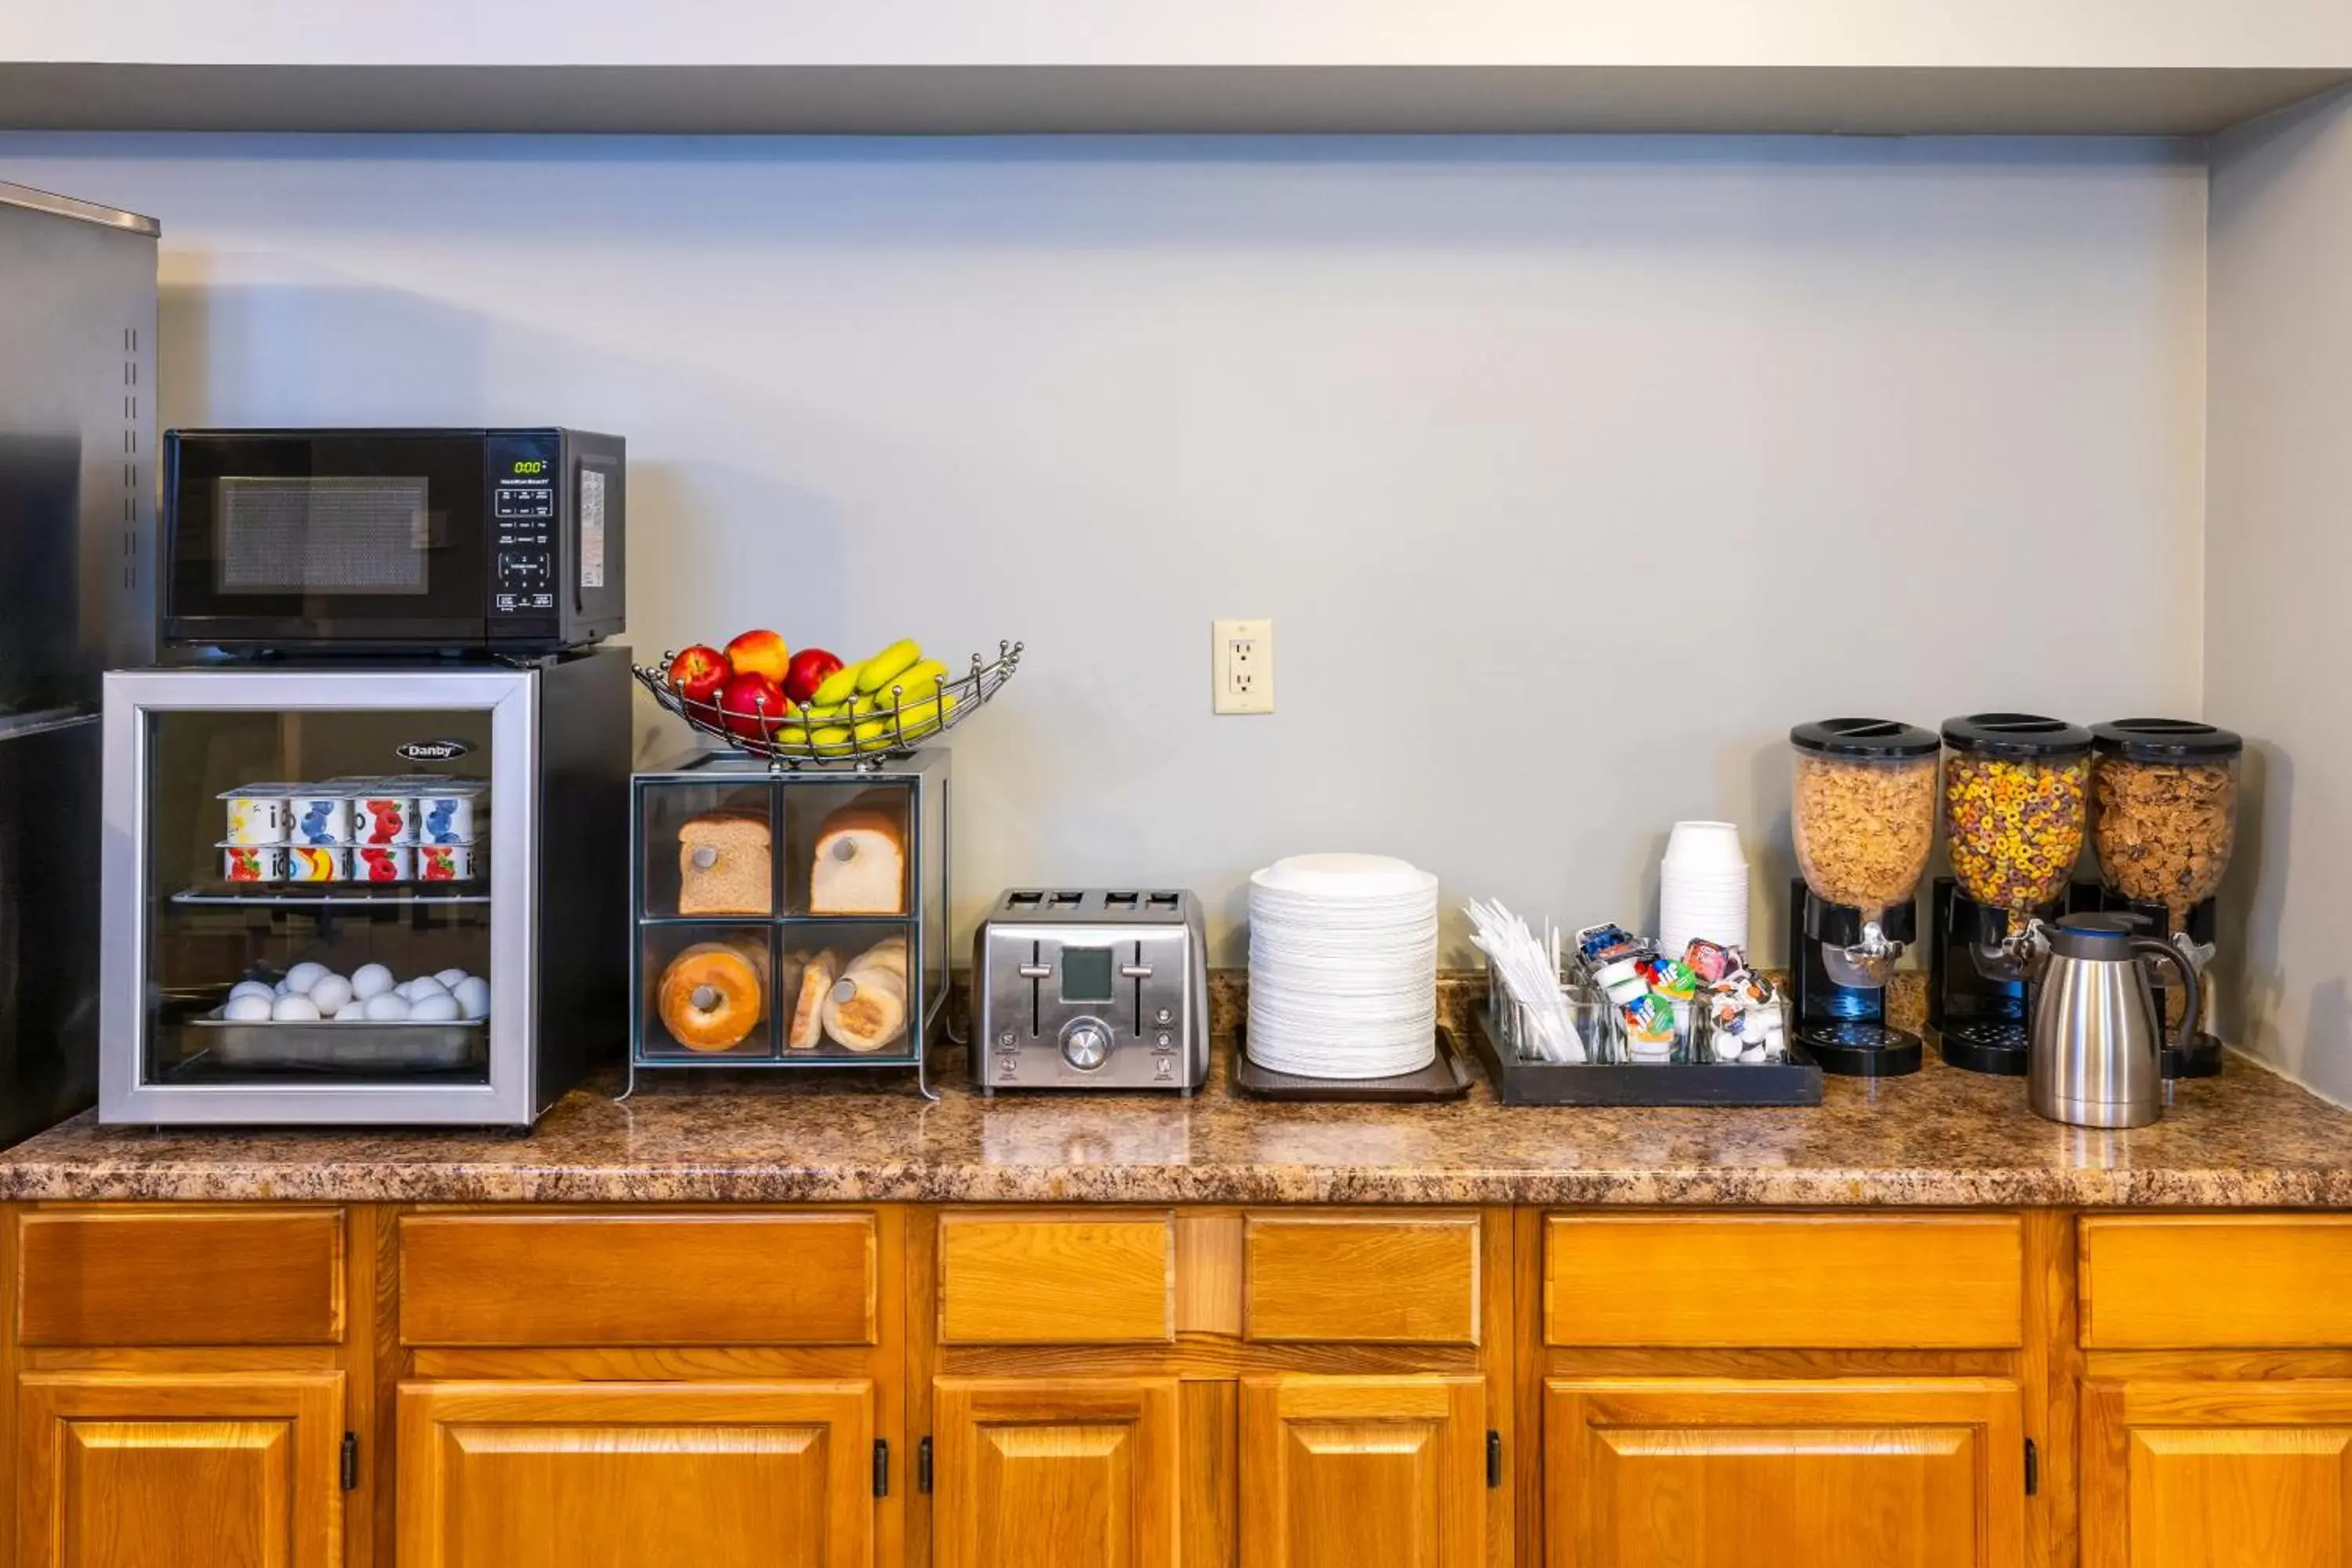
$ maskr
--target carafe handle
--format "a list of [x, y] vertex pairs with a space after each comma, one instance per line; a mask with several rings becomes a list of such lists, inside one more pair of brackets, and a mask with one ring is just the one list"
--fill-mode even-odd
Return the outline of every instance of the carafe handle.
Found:
[[[2130, 946], [2135, 954], [2159, 957], [2170, 963], [2181, 976], [2186, 993], [2180, 1045], [2184, 1048], [2193, 1041], [2200, 1011], [2200, 984], [2197, 971], [2186, 955], [2169, 942], [2153, 938], [2135, 937]], [[2160, 1014], [2157, 1019], [2157, 1033], [2160, 1041], [2168, 1040], [2168, 1033]]]

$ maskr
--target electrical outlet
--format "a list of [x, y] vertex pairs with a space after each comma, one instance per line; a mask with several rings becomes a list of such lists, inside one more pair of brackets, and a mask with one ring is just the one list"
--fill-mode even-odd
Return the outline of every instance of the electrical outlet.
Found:
[[1214, 621], [1213, 627], [1213, 709], [1216, 714], [1265, 714], [1274, 712], [1273, 628], [1270, 619]]

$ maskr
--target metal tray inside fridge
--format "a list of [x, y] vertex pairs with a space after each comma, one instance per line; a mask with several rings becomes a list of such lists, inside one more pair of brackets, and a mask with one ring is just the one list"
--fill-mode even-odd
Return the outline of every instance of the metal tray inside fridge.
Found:
[[201, 1031], [214, 1059], [224, 1066], [377, 1074], [441, 1071], [474, 1065], [487, 1059], [487, 1022], [234, 1022], [215, 1017], [189, 1018], [188, 1026]]

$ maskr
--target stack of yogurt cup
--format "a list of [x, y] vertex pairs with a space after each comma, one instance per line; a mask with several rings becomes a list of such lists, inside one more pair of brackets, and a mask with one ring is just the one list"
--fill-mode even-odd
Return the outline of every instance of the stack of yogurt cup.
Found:
[[478, 811], [487, 788], [480, 782], [425, 776], [337, 779], [318, 783], [262, 783], [222, 792], [228, 836], [220, 842], [225, 879], [232, 883], [386, 883], [471, 881], [478, 875], [476, 841]]

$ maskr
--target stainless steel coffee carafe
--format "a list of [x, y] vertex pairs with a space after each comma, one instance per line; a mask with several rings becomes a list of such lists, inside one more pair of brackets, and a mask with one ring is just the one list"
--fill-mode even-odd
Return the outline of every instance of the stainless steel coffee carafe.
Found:
[[2070, 914], [2040, 929], [2046, 953], [2033, 991], [2029, 1032], [2029, 1101], [2035, 1113], [2055, 1121], [2085, 1127], [2126, 1128], [2152, 1123], [2163, 1114], [2161, 1054], [2165, 1035], [2163, 1016], [2141, 960], [2158, 957], [2179, 969], [2186, 995], [2185, 1019], [2200, 1016], [2200, 984], [2195, 966], [2169, 943], [2137, 933], [2138, 917], [2116, 914]]

